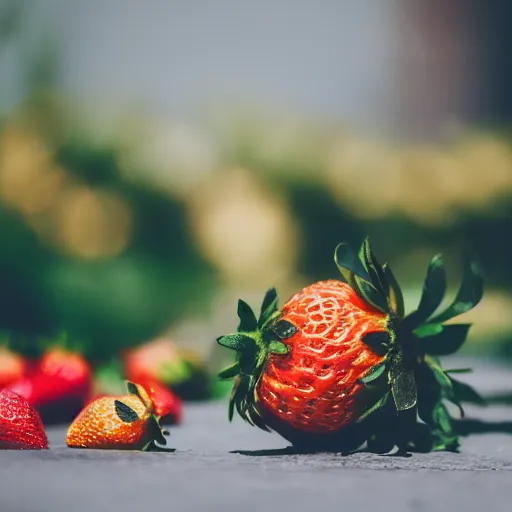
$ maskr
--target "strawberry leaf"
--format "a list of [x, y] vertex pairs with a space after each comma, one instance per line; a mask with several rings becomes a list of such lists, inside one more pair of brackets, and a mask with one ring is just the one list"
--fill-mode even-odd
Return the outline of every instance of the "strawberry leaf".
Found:
[[227, 348], [242, 352], [254, 348], [255, 342], [252, 338], [246, 335], [238, 333], [223, 336], [217, 339], [217, 343]]
[[156, 416], [151, 415], [147, 425], [148, 429], [148, 433], [152, 440], [162, 445], [167, 445], [167, 440], [163, 432], [159, 422]]
[[371, 368], [366, 375], [359, 379], [363, 384], [367, 385], [373, 382], [383, 375], [385, 371], [386, 367], [386, 362], [381, 363], [376, 365]]
[[371, 279], [367, 270], [362, 263], [358, 256], [349, 245], [345, 243], [340, 243], [335, 250], [335, 262], [339, 270], [347, 283], [353, 286], [354, 280], [354, 276], [356, 276], [367, 283], [371, 283]]
[[483, 271], [474, 254], [468, 250], [464, 252], [463, 279], [460, 288], [454, 301], [444, 312], [431, 319], [430, 322], [438, 323], [442, 323], [448, 320], [464, 313], [474, 308], [480, 301], [483, 295]]
[[151, 439], [142, 449], [142, 451], [149, 452], [160, 452], [171, 453], [177, 451], [173, 448], [162, 447], [157, 445], [156, 445], [155, 441]]
[[358, 418], [357, 423], [359, 423], [365, 420], [371, 415], [386, 405], [388, 400], [390, 396], [389, 392], [382, 397], [373, 405], [368, 409]]
[[416, 337], [421, 339], [422, 338], [429, 337], [438, 334], [442, 332], [444, 326], [441, 324], [424, 324], [419, 327], [413, 331]]
[[414, 371], [403, 367], [403, 357], [401, 353], [397, 353], [392, 359], [388, 376], [391, 387], [392, 394], [396, 408], [398, 412], [409, 410], [416, 406], [417, 402], [417, 390]]
[[138, 414], [130, 407], [119, 400], [115, 400], [115, 409], [117, 414], [122, 421], [126, 423], [132, 423], [138, 420], [139, 418]]
[[384, 297], [382, 293], [377, 290], [373, 285], [362, 280], [356, 275], [355, 280], [354, 289], [363, 300], [382, 312], [387, 313], [389, 312], [388, 302]]
[[472, 373], [474, 369], [470, 368], [455, 368], [453, 369], [447, 369], [443, 371], [448, 374], [454, 374]]
[[454, 324], [442, 326], [442, 331], [436, 334], [421, 338], [421, 347], [426, 353], [434, 356], [447, 355], [454, 353], [461, 347], [466, 339], [471, 324]]
[[274, 324], [272, 329], [280, 339], [286, 339], [290, 338], [298, 332], [298, 328], [294, 325], [288, 321], [284, 320], [280, 320]]
[[290, 351], [289, 350], [288, 346], [283, 343], [279, 341], [271, 341], [268, 347], [268, 350], [270, 353], [282, 355], [286, 354]]
[[278, 297], [277, 292], [275, 288], [272, 288], [267, 291], [261, 306], [260, 317], [258, 321], [258, 328], [262, 328], [266, 324], [270, 318], [278, 309]]
[[225, 369], [218, 373], [218, 378], [222, 380], [229, 380], [233, 378], [240, 373], [240, 369], [239, 365], [240, 364], [236, 363], [231, 366]]
[[359, 257], [367, 271], [370, 278], [370, 282], [387, 302], [387, 289], [385, 277], [383, 269], [374, 256], [371, 250], [369, 238], [366, 238], [361, 247], [359, 253]]
[[434, 313], [441, 303], [446, 291], [446, 277], [443, 260], [441, 255], [435, 255], [432, 259], [429, 265], [423, 287], [420, 303], [416, 311], [409, 314], [404, 320], [404, 328], [408, 330], [414, 330], [424, 322]]
[[386, 282], [388, 285], [388, 293], [387, 291], [388, 303], [389, 309], [394, 312], [401, 319], [404, 315], [405, 308], [404, 301], [402, 291], [391, 269], [386, 262], [382, 267], [384, 274]]
[[362, 341], [372, 349], [376, 354], [381, 355], [385, 355], [389, 351], [390, 345], [390, 338], [389, 334], [385, 331], [381, 331], [377, 332], [371, 332], [366, 334], [362, 336]]
[[251, 332], [257, 330], [258, 324], [256, 317], [251, 307], [243, 300], [239, 299], [238, 304], [237, 312], [240, 322], [238, 329], [239, 332]]

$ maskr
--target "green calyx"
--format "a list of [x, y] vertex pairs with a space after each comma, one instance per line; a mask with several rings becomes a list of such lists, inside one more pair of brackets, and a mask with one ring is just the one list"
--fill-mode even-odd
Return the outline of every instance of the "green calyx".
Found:
[[[402, 447], [422, 447], [427, 450], [452, 450], [457, 448], [458, 442], [446, 405], [447, 401], [454, 403], [462, 410], [461, 401], [483, 402], [472, 388], [454, 379], [448, 372], [443, 370], [437, 357], [454, 353], [460, 348], [466, 339], [471, 324], [444, 324], [449, 320], [472, 309], [480, 302], [483, 294], [483, 273], [474, 256], [467, 251], [464, 256], [463, 279], [454, 301], [441, 313], [436, 313], [446, 293], [446, 275], [442, 255], [436, 255], [431, 260], [424, 283], [421, 299], [417, 309], [406, 316], [402, 292], [389, 266], [379, 264], [371, 250], [367, 238], [357, 254], [347, 244], [340, 244], [335, 251], [335, 261], [345, 280], [364, 301], [387, 315], [387, 333], [368, 333], [363, 339], [375, 352], [384, 356], [384, 360], [361, 379], [368, 388], [382, 390], [376, 403], [361, 417], [360, 422], [391, 406], [396, 412], [397, 424], [374, 434], [368, 444], [382, 449], [390, 444]], [[389, 431], [395, 431], [395, 436], [389, 439]]]
[[[167, 443], [166, 436], [169, 436], [169, 432], [161, 427], [158, 417], [152, 412], [147, 421], [147, 440], [141, 451], [166, 452], [174, 452], [175, 449], [164, 447]], [[136, 411], [121, 400], [116, 400], [114, 402], [116, 413], [123, 422], [128, 423], [133, 423], [140, 419]], [[152, 408], [152, 403], [148, 403], [148, 397], [142, 395], [137, 385], [127, 380], [126, 386], [129, 393], [138, 397], [148, 408]]]
[[235, 407], [241, 417], [249, 423], [267, 431], [269, 430], [263, 421], [256, 408], [255, 390], [270, 354], [286, 355], [289, 351], [288, 346], [282, 341], [296, 334], [297, 329], [293, 324], [279, 319], [278, 298], [276, 290], [273, 288], [268, 290], [262, 303], [259, 318], [257, 318], [250, 306], [241, 299], [238, 303], [238, 315], [240, 322], [236, 333], [226, 335], [216, 339], [220, 345], [236, 351], [236, 363], [219, 373], [219, 378], [225, 380], [234, 379], [234, 384], [229, 403], [229, 420], [232, 420]]

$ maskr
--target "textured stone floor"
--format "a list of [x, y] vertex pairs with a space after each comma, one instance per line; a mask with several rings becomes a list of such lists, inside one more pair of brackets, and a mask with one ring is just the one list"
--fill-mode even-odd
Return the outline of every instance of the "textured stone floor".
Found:
[[[288, 444], [275, 434], [267, 434], [236, 420], [231, 425], [227, 422], [225, 402], [187, 406], [185, 424], [171, 430], [171, 445], [178, 450], [173, 454], [80, 450], [67, 449], [64, 444], [65, 427], [53, 427], [48, 431], [52, 449], [47, 452], [0, 452], [0, 512], [81, 512], [98, 511], [121, 512], [154, 510], [185, 511], [283, 510], [308, 511], [321, 507], [325, 510], [369, 511], [374, 509], [399, 511], [418, 510], [510, 511], [512, 507], [512, 406], [496, 404], [483, 408], [469, 407], [467, 429], [488, 431], [463, 438], [461, 454], [436, 453], [402, 458], [362, 453], [348, 456], [334, 454], [288, 455], [284, 449]], [[505, 401], [512, 392], [512, 371], [493, 365], [480, 363], [476, 374], [464, 376], [464, 380], [475, 384], [486, 395]]]

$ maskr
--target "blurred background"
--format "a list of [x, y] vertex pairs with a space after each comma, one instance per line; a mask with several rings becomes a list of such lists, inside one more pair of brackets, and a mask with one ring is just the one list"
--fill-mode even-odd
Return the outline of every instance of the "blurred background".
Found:
[[0, 0], [0, 328], [11, 349], [26, 355], [37, 354], [40, 340], [65, 331], [95, 367], [107, 364], [123, 350], [162, 337], [195, 354], [209, 373], [217, 370], [226, 354], [214, 348], [216, 336], [236, 329], [236, 301], [240, 296], [256, 307], [268, 286], [277, 285], [283, 302], [308, 282], [337, 275], [332, 252], [340, 240], [359, 244], [367, 233], [380, 260], [390, 260], [411, 308], [416, 306], [429, 258], [439, 250], [446, 255], [451, 295], [459, 284], [461, 248], [470, 243], [477, 251], [487, 274], [486, 296], [466, 320], [475, 322], [465, 352], [505, 358], [512, 355], [512, 144], [508, 130], [512, 117], [511, 3], [507, 0], [327, 0], [219, 1], [163, 0]]

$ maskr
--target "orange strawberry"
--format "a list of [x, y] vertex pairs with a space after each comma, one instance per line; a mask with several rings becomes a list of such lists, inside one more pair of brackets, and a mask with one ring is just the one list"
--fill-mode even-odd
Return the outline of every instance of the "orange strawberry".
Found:
[[152, 451], [175, 451], [170, 449], [162, 448], [154, 443], [165, 445], [167, 441], [164, 435], [168, 435], [167, 431], [162, 430], [157, 417], [154, 413], [153, 404], [146, 390], [141, 386], [127, 381], [128, 395], [98, 398], [86, 407], [73, 422], [69, 428], [66, 441], [68, 446], [78, 448], [117, 449]]
[[22, 397], [15, 393], [8, 390], [2, 390], [0, 393], [0, 449], [10, 449], [31, 450], [48, 449], [48, 442], [42, 421], [36, 410]]
[[445, 325], [445, 321], [471, 309], [480, 301], [483, 293], [481, 271], [474, 260], [466, 257], [464, 280], [455, 301], [442, 314], [432, 317], [445, 295], [446, 283], [443, 263], [439, 254], [431, 261], [420, 304], [417, 310], [405, 317], [402, 292], [387, 264], [381, 265], [375, 259], [367, 239], [358, 254], [342, 243], [336, 250], [335, 260], [345, 282], [332, 280], [315, 283], [294, 296], [279, 311], [276, 290], [269, 290], [263, 302], [259, 320], [245, 302], [239, 300], [238, 311], [240, 322], [237, 333], [220, 337], [217, 343], [237, 351], [235, 364], [218, 375], [224, 379], [235, 379], [228, 412], [231, 420], [235, 408], [243, 419], [265, 430], [273, 429], [300, 448], [354, 450], [365, 442], [375, 451], [389, 451], [396, 445], [402, 450], [456, 449], [458, 443], [444, 401], [449, 400], [458, 404], [461, 399], [475, 395], [471, 389], [455, 380], [442, 370], [436, 356], [448, 354], [458, 349], [465, 340], [469, 328], [467, 324]]

